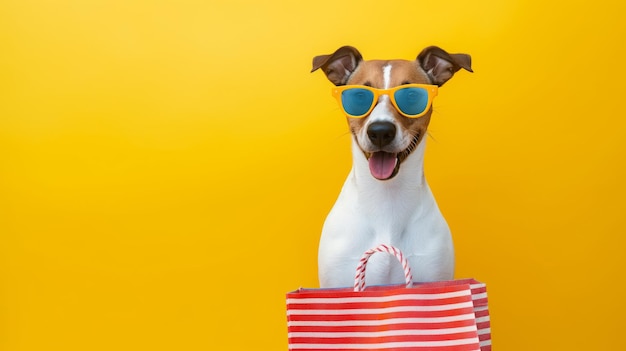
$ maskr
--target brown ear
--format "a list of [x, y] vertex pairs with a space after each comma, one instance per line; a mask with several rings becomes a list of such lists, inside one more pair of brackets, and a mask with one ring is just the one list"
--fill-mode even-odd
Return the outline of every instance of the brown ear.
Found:
[[351, 74], [355, 71], [362, 59], [361, 55], [356, 48], [349, 46], [343, 46], [330, 55], [321, 55], [313, 58], [313, 67], [311, 73], [321, 68], [331, 82], [336, 85], [345, 85], [347, 82]]
[[417, 59], [420, 65], [429, 76], [433, 84], [441, 86], [453, 76], [456, 72], [462, 68], [470, 72], [473, 72], [471, 65], [471, 59], [470, 55], [460, 53], [458, 54], [450, 54], [438, 47], [434, 46], [426, 47], [418, 56]]

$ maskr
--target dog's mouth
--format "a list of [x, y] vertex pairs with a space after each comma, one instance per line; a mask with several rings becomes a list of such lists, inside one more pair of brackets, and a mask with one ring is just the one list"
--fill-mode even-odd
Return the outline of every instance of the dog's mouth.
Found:
[[392, 153], [383, 151], [379, 151], [368, 153], [364, 153], [368, 161], [370, 171], [373, 177], [379, 180], [390, 180], [398, 174], [401, 163], [408, 157], [418, 144], [420, 135], [416, 134], [407, 148], [399, 153]]
[[390, 179], [396, 175], [399, 169], [400, 163], [398, 158], [398, 154], [385, 152], [383, 151], [377, 151], [369, 154], [369, 158], [366, 153], [366, 157], [368, 157], [369, 168], [371, 173], [374, 178], [381, 180], [385, 180]]

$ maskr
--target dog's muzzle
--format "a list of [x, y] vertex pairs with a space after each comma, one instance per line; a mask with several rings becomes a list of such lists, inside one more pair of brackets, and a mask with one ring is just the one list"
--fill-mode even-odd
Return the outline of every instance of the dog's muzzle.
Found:
[[[399, 165], [397, 154], [383, 151], [378, 151], [370, 154], [368, 160], [371, 174], [377, 179], [382, 180], [390, 179], [397, 172], [397, 168]], [[372, 122], [367, 129], [367, 136], [372, 144], [381, 150], [395, 139], [396, 132], [396, 128], [394, 124], [390, 122]]]
[[396, 126], [390, 122], [373, 122], [367, 128], [367, 135], [370, 142], [381, 151], [370, 152], [364, 152], [365, 156], [368, 161], [370, 171], [373, 177], [379, 180], [387, 180], [393, 178], [399, 171], [400, 165], [411, 153], [416, 147], [419, 142], [420, 137], [419, 133], [415, 135], [406, 149], [398, 153], [388, 152], [382, 150], [394, 140], [396, 132]]

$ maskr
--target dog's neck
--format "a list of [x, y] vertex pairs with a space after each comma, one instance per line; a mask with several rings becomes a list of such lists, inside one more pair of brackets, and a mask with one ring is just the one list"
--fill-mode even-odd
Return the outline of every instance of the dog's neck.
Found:
[[358, 146], [353, 145], [353, 167], [344, 186], [343, 195], [351, 199], [350, 211], [354, 211], [369, 219], [367, 228], [364, 232], [374, 236], [376, 242], [398, 242], [407, 232], [407, 224], [417, 220], [429, 223], [429, 217], [437, 208], [436, 202], [425, 179], [423, 168], [425, 142], [423, 138], [416, 148], [403, 163], [398, 173], [393, 178], [386, 180], [379, 180], [374, 178], [371, 173], [365, 156]]

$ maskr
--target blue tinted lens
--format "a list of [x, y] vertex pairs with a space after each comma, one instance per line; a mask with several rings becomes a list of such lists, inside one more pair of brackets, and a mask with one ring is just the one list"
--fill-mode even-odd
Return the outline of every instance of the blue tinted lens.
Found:
[[367, 113], [372, 105], [373, 104], [374, 96], [373, 92], [365, 89], [359, 88], [350, 88], [352, 89], [347, 89], [342, 92], [341, 99], [343, 108], [347, 114], [355, 116], [361, 116]]
[[427, 107], [428, 103], [428, 91], [422, 88], [412, 87], [408, 87], [406, 88], [400, 89], [395, 92], [394, 97], [397, 105], [401, 112], [408, 115], [417, 115], [425, 111]]

